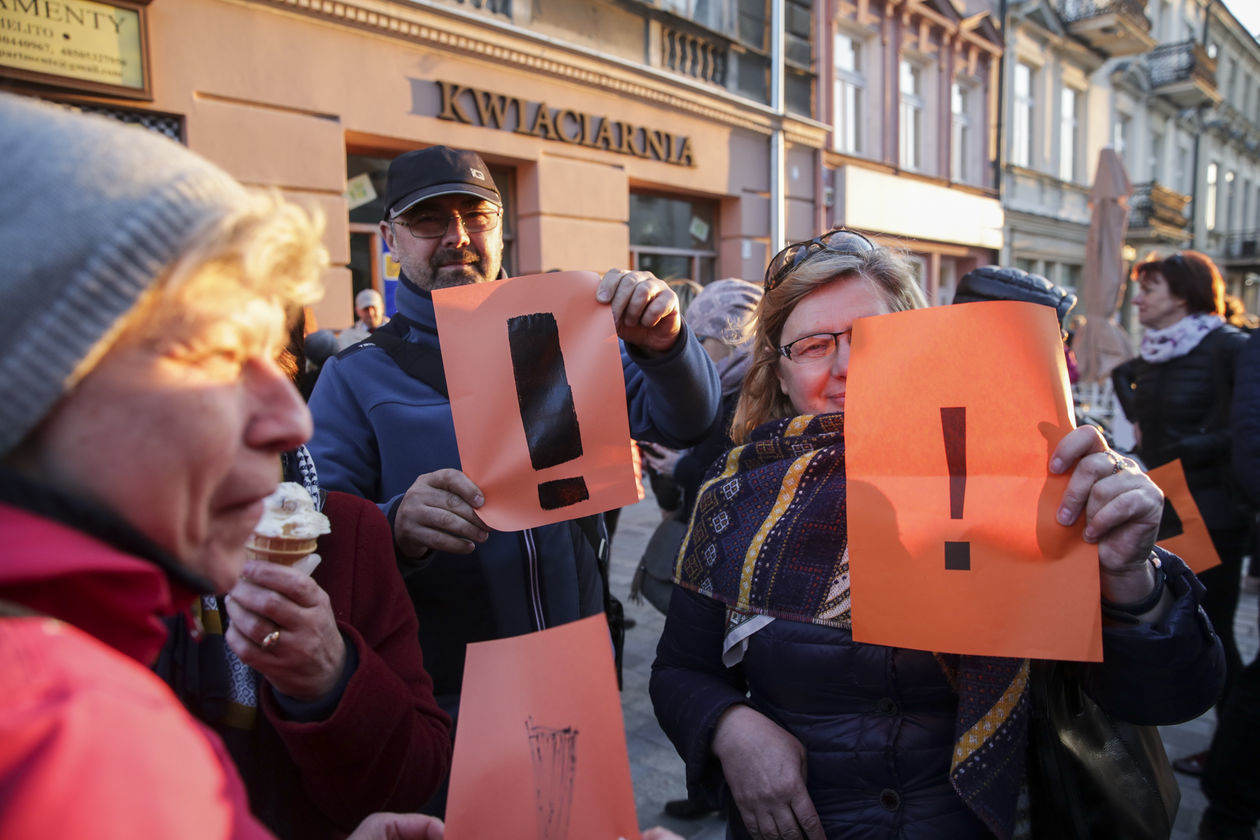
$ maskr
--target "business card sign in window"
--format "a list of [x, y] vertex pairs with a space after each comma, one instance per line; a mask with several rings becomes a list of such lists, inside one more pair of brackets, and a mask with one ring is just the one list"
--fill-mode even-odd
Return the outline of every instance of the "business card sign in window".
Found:
[[152, 99], [148, 59], [146, 0], [0, 0], [0, 75], [89, 92], [140, 99]]

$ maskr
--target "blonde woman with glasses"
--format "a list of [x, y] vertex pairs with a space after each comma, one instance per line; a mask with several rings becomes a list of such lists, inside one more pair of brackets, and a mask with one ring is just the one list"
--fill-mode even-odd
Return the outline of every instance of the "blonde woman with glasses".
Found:
[[[689, 788], [721, 795], [731, 838], [1008, 838], [1029, 832], [1027, 799], [1022, 800], [1028, 728], [1027, 660], [942, 654], [859, 643], [851, 638], [844, 465], [844, 416], [851, 333], [855, 321], [925, 305], [903, 254], [842, 228], [789, 246], [772, 260], [766, 272], [753, 358], [734, 421], [735, 448], [709, 470], [677, 565], [677, 581], [653, 671], [651, 692], [657, 717], [685, 760]], [[1110, 712], [1141, 722], [1187, 720], [1210, 704], [1220, 683], [1220, 645], [1196, 613], [1202, 589], [1179, 559], [1153, 548], [1163, 498], [1145, 476], [1109, 450], [1093, 429], [1077, 429], [1061, 440], [1047, 469], [1071, 475], [1058, 520], [1065, 526], [1084, 518], [1086, 539], [1097, 545], [1107, 626], [1104, 632], [1105, 666], [1087, 666], [1086, 690]], [[989, 724], [963, 750], [961, 740], [979, 721]], [[1158, 673], [1142, 664], [1161, 662]]]

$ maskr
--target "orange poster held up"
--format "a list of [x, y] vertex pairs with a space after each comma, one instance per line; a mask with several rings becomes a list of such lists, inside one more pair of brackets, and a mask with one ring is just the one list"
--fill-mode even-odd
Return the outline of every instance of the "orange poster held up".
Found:
[[433, 294], [446, 378], [462, 469], [483, 492], [486, 504], [477, 512], [489, 527], [510, 532], [631, 505], [640, 497], [632, 460], [624, 376], [610, 307], [594, 300], [600, 277], [592, 272], [556, 272], [436, 290]]
[[639, 835], [622, 717], [606, 619], [595, 616], [541, 632], [468, 645], [446, 816], [445, 840], [482, 840], [486, 838], [537, 838], [541, 840], [638, 840]]
[[982, 302], [895, 313], [855, 322], [847, 383], [845, 442], [853, 637], [856, 641], [949, 653], [1093, 661], [1102, 659], [1099, 580], [1096, 548], [1082, 540], [1083, 521], [1065, 528], [1054, 519], [1068, 476], [1052, 476], [1047, 469], [1053, 448], [1074, 425], [1058, 323], [1051, 308], [1023, 302]]
[[1157, 544], [1182, 558], [1196, 575], [1221, 563], [1199, 509], [1190, 492], [1180, 460], [1176, 460], [1148, 471], [1148, 476], [1165, 494], [1165, 509]]

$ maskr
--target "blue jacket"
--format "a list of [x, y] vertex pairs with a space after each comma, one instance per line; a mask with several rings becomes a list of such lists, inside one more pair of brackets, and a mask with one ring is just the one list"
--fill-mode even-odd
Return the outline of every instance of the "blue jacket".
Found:
[[[993, 837], [955, 793], [948, 778], [958, 701], [933, 653], [853, 642], [849, 630], [778, 619], [752, 635], [742, 663], [727, 670], [720, 661], [726, 609], [722, 603], [676, 586], [649, 685], [656, 716], [686, 763], [689, 790], [719, 789], [724, 797], [731, 838], [748, 837], [724, 786], [719, 763], [710, 750], [717, 718], [731, 705], [745, 702], [794, 734], [807, 750], [806, 785], [829, 838], [852, 840], [966, 840]], [[1224, 673], [1222, 649], [1209, 623], [1197, 606], [1204, 589], [1179, 559], [1159, 549], [1176, 603], [1162, 623], [1137, 627], [1105, 627], [1103, 635], [1105, 664], [1084, 665], [1083, 683], [1092, 698], [1111, 713], [1140, 724], [1170, 724], [1197, 716], [1215, 701]]]
[[[592, 548], [573, 523], [567, 522], [516, 532], [495, 532], [470, 555], [435, 554], [419, 569], [399, 559], [418, 617], [420, 642], [442, 707], [451, 712], [462, 681], [465, 646], [469, 643], [523, 634], [603, 611], [601, 583]], [[372, 499], [392, 520], [403, 495], [419, 475], [461, 465], [449, 402], [443, 395], [402, 371], [381, 347], [360, 343], [326, 362], [309, 402], [316, 426], [310, 446], [322, 486]], [[684, 327], [676, 345], [663, 356], [649, 359], [622, 348], [631, 435], [682, 448], [699, 440], [714, 421], [721, 400], [717, 375], [697, 339]], [[396, 301], [399, 312], [414, 322], [406, 340], [440, 349], [432, 300], [428, 293], [404, 280], [397, 288]]]

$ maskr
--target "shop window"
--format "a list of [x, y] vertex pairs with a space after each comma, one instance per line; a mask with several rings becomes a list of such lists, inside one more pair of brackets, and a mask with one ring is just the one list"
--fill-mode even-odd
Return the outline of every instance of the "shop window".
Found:
[[165, 136], [180, 143], [184, 143], [184, 121], [180, 116], [116, 107], [106, 105], [52, 102], [71, 111], [101, 115], [129, 125], [136, 125]]
[[635, 269], [650, 271], [662, 279], [694, 280], [704, 285], [716, 278], [716, 202], [644, 193], [631, 193], [630, 198], [630, 239], [632, 264]]

